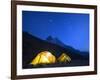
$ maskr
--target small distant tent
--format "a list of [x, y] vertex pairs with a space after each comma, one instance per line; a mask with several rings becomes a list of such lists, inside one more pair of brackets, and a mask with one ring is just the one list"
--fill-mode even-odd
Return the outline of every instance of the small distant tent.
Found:
[[43, 64], [48, 64], [55, 63], [56, 62], [56, 58], [53, 54], [48, 51], [44, 51], [39, 53], [38, 54], [38, 55], [33, 59], [31, 63], [32, 65]]
[[71, 60], [71, 59], [67, 54], [63, 53], [62, 53], [60, 57], [58, 59], [59, 62], [70, 62]]

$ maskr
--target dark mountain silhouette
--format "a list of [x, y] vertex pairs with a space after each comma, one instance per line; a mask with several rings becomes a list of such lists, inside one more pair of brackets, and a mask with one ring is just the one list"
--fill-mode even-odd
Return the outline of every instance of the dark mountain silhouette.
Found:
[[63, 47], [65, 46], [65, 44], [61, 42], [58, 38], [53, 38], [52, 36], [48, 36], [46, 40], [51, 43], [53, 43], [59, 45]]
[[53, 38], [52, 36], [48, 36], [46, 40], [51, 43], [53, 43], [60, 46], [71, 50], [74, 49], [75, 51], [75, 49], [69, 46], [65, 45], [62, 41], [57, 38]]
[[[23, 68], [29, 68], [29, 67], [32, 68], [32, 66], [30, 67], [30, 65], [29, 65], [33, 58], [35, 58], [38, 53], [44, 51], [49, 51], [54, 55], [55, 55], [57, 59], [62, 53], [65, 53], [71, 57], [72, 61], [73, 62], [69, 64], [73, 66], [75, 65], [78, 66], [76, 65], [81, 65], [79, 66], [84, 65], [89, 65], [89, 56], [84, 55], [86, 56], [81, 55], [81, 53], [87, 53], [88, 55], [88, 52], [81, 52], [77, 50], [76, 50], [73, 48], [69, 46], [67, 46], [63, 47], [65, 46], [60, 44], [64, 44], [59, 41], [61, 40], [55, 39], [55, 42], [57, 43], [52, 43], [45, 40], [42, 40], [34, 36], [33, 36], [26, 32], [23, 32], [23, 56], [22, 58], [23, 62], [22, 60], [23, 64]], [[52, 37], [50, 37], [46, 40], [50, 40], [51, 39], [52, 41]], [[87, 61], [83, 63], [85, 64], [82, 64], [81, 60], [82, 61]], [[56, 67], [60, 65], [55, 64], [57, 65], [52, 65]], [[77, 61], [79, 62], [76, 62]], [[68, 67], [68, 64], [67, 65]]]
[[83, 52], [82, 52], [78, 50], [74, 49], [74, 48], [64, 44], [63, 42], [56, 37], [56, 38], [51, 37], [53, 36], [48, 36], [46, 40], [46, 41], [60, 46], [68, 49], [69, 50], [73, 51], [74, 52], [80, 53], [80, 55], [82, 55], [88, 58], [89, 54], [90, 53], [85, 51]]

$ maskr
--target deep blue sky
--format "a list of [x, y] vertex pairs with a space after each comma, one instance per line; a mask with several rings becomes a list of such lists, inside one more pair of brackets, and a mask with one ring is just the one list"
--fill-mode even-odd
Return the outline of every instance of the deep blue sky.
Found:
[[48, 12], [41, 12], [27, 11], [23, 11], [22, 14], [22, 23], [23, 29], [22, 27], [23, 31], [24, 31], [28, 32], [33, 35], [44, 40], [49, 36], [60, 38], [58, 39], [60, 40], [67, 45], [71, 46], [72, 47], [81, 51], [89, 51], [89, 14], [69, 13], [64, 13]]

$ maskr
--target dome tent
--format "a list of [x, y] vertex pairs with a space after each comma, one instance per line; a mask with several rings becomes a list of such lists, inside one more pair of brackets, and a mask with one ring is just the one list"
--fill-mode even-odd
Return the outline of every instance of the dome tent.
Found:
[[55, 63], [56, 62], [56, 58], [53, 54], [48, 51], [44, 51], [39, 53], [38, 54], [38, 55], [33, 59], [31, 63], [32, 65], [43, 64], [48, 64]]
[[63, 53], [61, 55], [57, 60], [60, 62], [70, 62], [71, 60], [71, 59], [67, 54]]

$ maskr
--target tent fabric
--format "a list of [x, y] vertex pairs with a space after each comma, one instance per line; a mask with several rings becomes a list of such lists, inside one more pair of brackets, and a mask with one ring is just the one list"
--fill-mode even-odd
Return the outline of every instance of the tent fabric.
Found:
[[31, 64], [33, 65], [42, 64], [46, 64], [55, 63], [56, 62], [56, 58], [53, 54], [48, 51], [42, 51], [44, 52], [40, 52], [32, 61]]
[[71, 59], [67, 54], [63, 53], [62, 54], [58, 59], [59, 62], [70, 62], [71, 60]]

